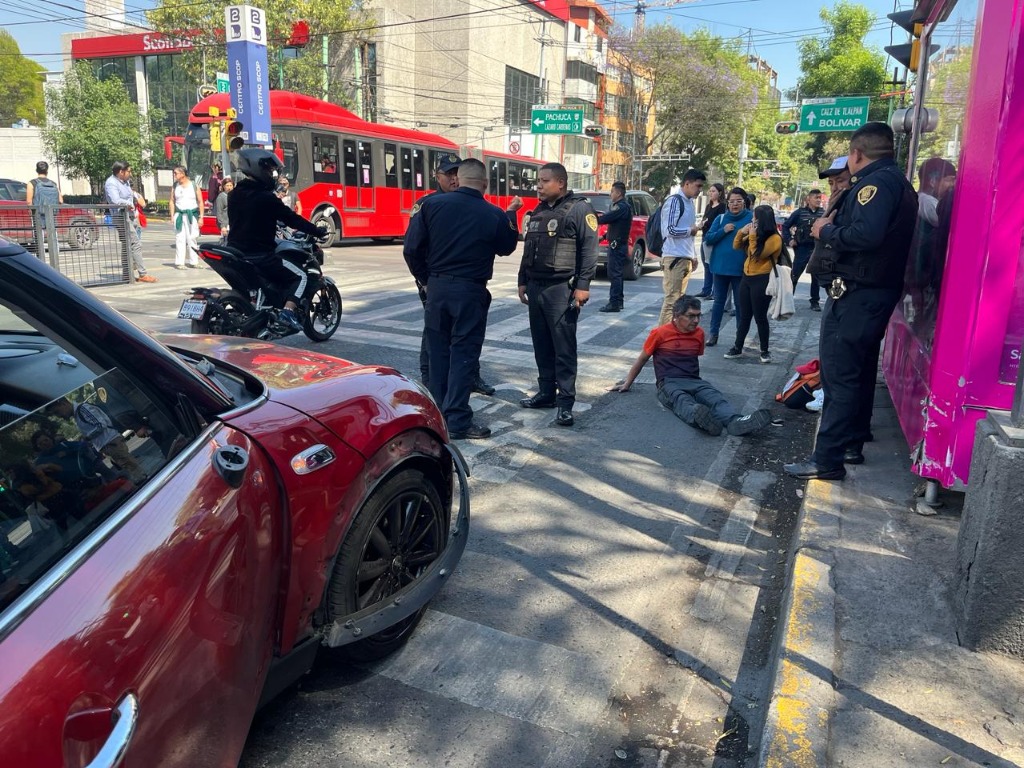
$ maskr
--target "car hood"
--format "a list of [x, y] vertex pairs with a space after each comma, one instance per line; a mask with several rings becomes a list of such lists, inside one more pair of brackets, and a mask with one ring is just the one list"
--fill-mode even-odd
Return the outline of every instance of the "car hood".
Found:
[[286, 405], [317, 420], [366, 457], [371, 455], [385, 437], [398, 429], [427, 428], [443, 438], [446, 434], [443, 418], [427, 392], [392, 368], [379, 365], [364, 365], [314, 352], [256, 340], [217, 336], [163, 335], [159, 338], [164, 344], [214, 359], [248, 372], [263, 382], [270, 400]]

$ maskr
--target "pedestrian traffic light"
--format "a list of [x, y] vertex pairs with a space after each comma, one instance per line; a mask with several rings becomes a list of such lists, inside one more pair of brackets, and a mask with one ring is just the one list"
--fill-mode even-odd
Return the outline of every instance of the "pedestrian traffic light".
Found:
[[212, 152], [219, 153], [222, 148], [222, 137], [221, 133], [223, 126], [220, 117], [220, 109], [215, 107], [209, 107], [208, 112], [211, 121], [209, 125], [210, 135], [210, 148]]
[[[921, 61], [921, 45], [920, 38], [923, 32], [923, 24], [915, 20], [915, 14], [913, 10], [890, 13], [886, 16], [897, 25], [909, 32], [911, 36], [911, 42], [905, 44], [885, 46], [884, 51], [896, 61], [904, 66], [911, 72], [917, 72]], [[939, 50], [939, 45], [929, 43], [928, 52], [929, 57]]]
[[225, 124], [224, 131], [226, 147], [229, 151], [237, 151], [245, 146], [244, 127], [242, 123], [235, 119], [235, 114], [233, 109], [228, 109], [228, 122]]
[[778, 122], [775, 127], [776, 133], [785, 135], [797, 133], [799, 130], [800, 124], [796, 121], [785, 121], [783, 122]]
[[594, 125], [596, 126], [588, 126], [584, 128], [584, 134], [589, 137], [595, 138], [603, 135], [603, 127]]

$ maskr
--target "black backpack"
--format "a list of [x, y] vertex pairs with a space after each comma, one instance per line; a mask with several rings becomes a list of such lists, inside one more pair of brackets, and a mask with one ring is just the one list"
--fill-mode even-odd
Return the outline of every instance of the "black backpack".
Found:
[[32, 180], [33, 190], [33, 205], [40, 207], [52, 207], [59, 205], [59, 191], [57, 186], [51, 179], [38, 178]]
[[[645, 229], [645, 237], [647, 252], [655, 256], [661, 256], [664, 245], [664, 238], [662, 234], [661, 227], [662, 210], [667, 202], [671, 199], [672, 194], [664, 199], [649, 217]], [[679, 215], [676, 224], [682, 217], [684, 210], [681, 199]], [[682, 197], [678, 194], [674, 196]]]

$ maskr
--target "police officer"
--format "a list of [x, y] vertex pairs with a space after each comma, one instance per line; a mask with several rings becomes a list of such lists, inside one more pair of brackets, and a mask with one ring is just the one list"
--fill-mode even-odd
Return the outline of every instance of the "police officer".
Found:
[[[794, 261], [792, 271], [793, 288], [796, 288], [799, 278], [806, 268], [814, 248], [815, 242], [811, 235], [812, 224], [825, 213], [821, 205], [821, 190], [813, 189], [806, 195], [804, 204], [793, 212], [783, 224], [783, 235], [787, 236], [789, 244], [794, 250]], [[820, 311], [820, 287], [816, 278], [812, 274], [810, 290], [810, 307], [812, 311]]]
[[[439, 154], [437, 159], [434, 173], [437, 189], [433, 194], [451, 192], [459, 187], [457, 172], [462, 160], [456, 153], [445, 152]], [[425, 324], [421, 339], [420, 360], [421, 379], [425, 385], [429, 387], [429, 358], [427, 348], [427, 332]], [[480, 376], [479, 363], [474, 373], [473, 384], [473, 391], [486, 395], [491, 395], [495, 394], [495, 388], [486, 383]], [[426, 295], [423, 286], [417, 283], [417, 287], [421, 301], [426, 310]], [[517, 196], [512, 202], [508, 210], [515, 211], [522, 206], [522, 200]], [[418, 211], [420, 206], [416, 205], [411, 212], [413, 217]]]
[[624, 302], [623, 284], [629, 237], [632, 221], [632, 211], [626, 199], [626, 188], [624, 183], [617, 181], [612, 186], [610, 197], [611, 204], [608, 212], [598, 215], [598, 224], [608, 224], [606, 236], [608, 243], [607, 271], [610, 282], [609, 302], [598, 311], [603, 312], [618, 312], [622, 310]]
[[825, 246], [818, 275], [829, 296], [822, 319], [819, 352], [825, 397], [813, 455], [808, 460], [783, 467], [788, 474], [805, 479], [841, 480], [847, 474], [843, 464], [863, 462], [862, 446], [869, 429], [873, 391], [876, 384], [879, 346], [891, 314], [901, 296], [906, 265], [917, 217], [917, 194], [895, 163], [893, 133], [886, 123], [871, 122], [856, 131], [851, 138], [848, 159], [852, 186], [834, 212], [815, 221], [811, 234]]
[[524, 223], [525, 233], [524, 253], [518, 277], [519, 301], [528, 305], [531, 334], [539, 373], [537, 394], [519, 401], [523, 408], [557, 408], [555, 424], [568, 427], [574, 424], [575, 381], [577, 370], [576, 327], [580, 309], [589, 299], [590, 283], [596, 271], [597, 255], [597, 217], [588, 199], [567, 189], [567, 172], [563, 165], [549, 162], [539, 169], [537, 186], [540, 203]]
[[473, 423], [473, 412], [469, 404], [473, 381], [486, 331], [487, 312], [491, 298], [486, 286], [492, 276], [495, 254], [508, 255], [519, 245], [514, 212], [506, 213], [483, 199], [487, 184], [486, 168], [480, 160], [466, 159], [458, 167], [458, 187], [449, 194], [431, 195], [420, 201], [418, 213], [412, 218], [405, 238], [403, 252], [411, 273], [426, 292], [425, 317], [430, 372], [429, 389], [444, 414], [451, 439], [487, 438], [491, 429]]

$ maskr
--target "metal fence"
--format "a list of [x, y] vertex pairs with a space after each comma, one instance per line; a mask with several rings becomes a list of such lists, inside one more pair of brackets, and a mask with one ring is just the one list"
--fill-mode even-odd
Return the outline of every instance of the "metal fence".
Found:
[[[10, 241], [19, 243], [75, 282], [85, 287], [128, 283], [134, 281], [129, 254], [129, 239], [124, 236], [126, 223], [125, 210], [107, 205], [62, 205], [45, 208], [4, 201], [0, 205], [0, 236]], [[131, 215], [127, 220], [127, 226], [136, 227], [136, 219]]]

